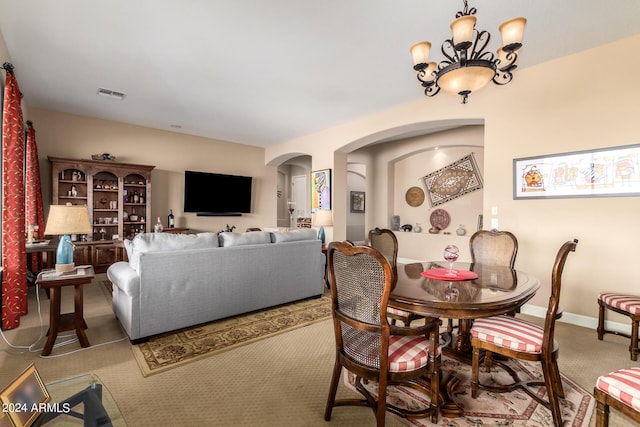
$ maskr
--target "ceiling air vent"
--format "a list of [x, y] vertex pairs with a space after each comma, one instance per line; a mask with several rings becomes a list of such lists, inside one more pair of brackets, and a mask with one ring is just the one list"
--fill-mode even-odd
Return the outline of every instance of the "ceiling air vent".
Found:
[[112, 98], [120, 100], [122, 100], [126, 97], [126, 93], [112, 90], [103, 88], [99, 88], [97, 93], [98, 95]]

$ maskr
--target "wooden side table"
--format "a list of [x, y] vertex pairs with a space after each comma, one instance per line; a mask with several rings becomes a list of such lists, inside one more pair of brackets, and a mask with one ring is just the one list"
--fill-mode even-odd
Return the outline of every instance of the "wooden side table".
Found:
[[[44, 271], [39, 274], [36, 283], [50, 292], [50, 322], [49, 329], [47, 334], [48, 338], [42, 352], [43, 357], [50, 354], [59, 332], [75, 330], [80, 343], [82, 347], [89, 347], [90, 344], [85, 332], [87, 326], [83, 316], [83, 286], [90, 283], [96, 275], [92, 266], [88, 266], [84, 268], [76, 268], [73, 272], [56, 275], [52, 275], [53, 271]], [[73, 313], [69, 313], [61, 314], [61, 291], [64, 286], [74, 286], [74, 305], [75, 309]]]

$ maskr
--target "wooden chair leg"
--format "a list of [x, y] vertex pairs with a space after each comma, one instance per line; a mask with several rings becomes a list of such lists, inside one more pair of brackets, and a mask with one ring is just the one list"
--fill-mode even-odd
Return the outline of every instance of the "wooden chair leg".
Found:
[[551, 370], [553, 377], [553, 382], [558, 385], [557, 386], [556, 390], [559, 398], [565, 398], [563, 387], [559, 370], [557, 363], [558, 362], [554, 360], [551, 365], [552, 369]]
[[610, 410], [609, 406], [602, 400], [603, 396], [603, 392], [602, 392], [596, 388], [594, 391], [594, 395], [596, 399], [596, 427], [608, 427], [609, 423], [609, 416]]
[[559, 398], [556, 386], [553, 379], [554, 375], [552, 372], [553, 368], [543, 361], [542, 364], [544, 378], [547, 395], [550, 405], [554, 423], [556, 427], [563, 427], [562, 414], [560, 408], [559, 402]]
[[598, 340], [603, 340], [603, 337], [605, 332], [604, 328], [605, 318], [605, 308], [604, 303], [600, 300], [598, 300], [599, 308], [598, 321], [597, 332]]
[[630, 350], [631, 360], [637, 361], [638, 351], [639, 353], [638, 344], [639, 321], [635, 319], [632, 319], [632, 326], [631, 337]]
[[[474, 346], [472, 357], [472, 373], [471, 382], [472, 398], [477, 398], [479, 387], [478, 383], [479, 379], [479, 369], [480, 349]], [[485, 352], [485, 359], [489, 353], [491, 352]]]
[[378, 394], [377, 406], [376, 411], [376, 417], [377, 427], [385, 427], [386, 411], [386, 402], [387, 382], [385, 378], [381, 378], [379, 383]]
[[325, 410], [325, 420], [328, 421], [331, 419], [332, 410], [334, 406], [337, 390], [339, 380], [341, 375], [342, 367], [336, 357], [329, 393]]

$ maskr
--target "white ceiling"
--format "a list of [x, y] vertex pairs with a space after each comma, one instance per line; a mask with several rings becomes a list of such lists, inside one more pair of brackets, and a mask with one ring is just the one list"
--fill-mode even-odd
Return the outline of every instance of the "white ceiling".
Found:
[[[439, 46], [450, 34], [449, 24], [464, 2], [439, 0], [107, 0], [0, 0], [0, 27], [27, 104], [31, 106], [264, 147], [314, 132], [367, 115], [420, 99], [424, 96], [415, 78], [408, 49], [415, 41], [430, 40], [433, 44], [432, 58], [440, 60]], [[497, 49], [500, 39], [497, 26], [511, 17], [525, 16], [528, 20], [519, 67], [526, 67], [640, 33], [640, 2], [636, 0], [470, 0], [470, 6], [477, 8], [477, 28], [493, 33], [491, 50]], [[124, 102], [96, 95], [99, 87], [127, 93]], [[619, 58], [605, 59], [586, 72], [604, 75], [603, 63], [615, 64]]]

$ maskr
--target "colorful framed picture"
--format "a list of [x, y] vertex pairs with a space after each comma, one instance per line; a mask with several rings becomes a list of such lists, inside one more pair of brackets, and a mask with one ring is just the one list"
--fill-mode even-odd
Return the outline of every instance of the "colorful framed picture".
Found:
[[357, 191], [350, 191], [350, 212], [355, 213], [365, 213], [365, 192]]
[[324, 169], [324, 170], [311, 171], [311, 209], [312, 213], [319, 209], [322, 210], [331, 210], [331, 169]]
[[513, 199], [520, 199], [595, 197], [607, 197], [636, 196], [640, 195], [640, 144], [605, 148], [514, 159], [513, 164], [514, 183], [513, 188]]
[[2, 410], [15, 427], [26, 427], [31, 426], [41, 413], [42, 404], [49, 402], [51, 398], [34, 364], [31, 364], [11, 383], [0, 393], [0, 401], [2, 405]]

